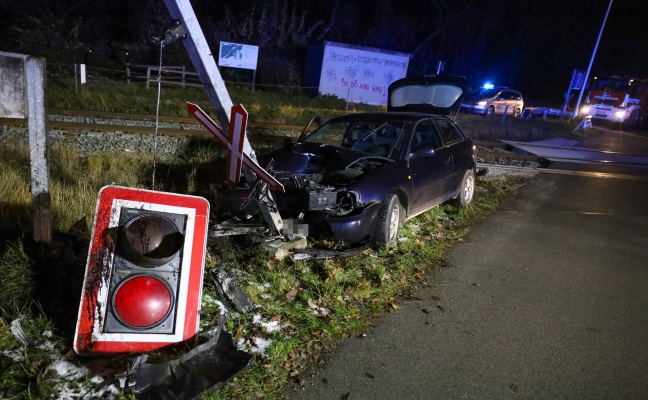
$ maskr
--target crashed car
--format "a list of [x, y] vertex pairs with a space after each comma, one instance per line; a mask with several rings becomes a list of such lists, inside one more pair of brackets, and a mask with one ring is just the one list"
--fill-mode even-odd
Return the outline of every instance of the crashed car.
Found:
[[[367, 243], [376, 248], [390, 246], [397, 238], [399, 225], [404, 221], [452, 199], [462, 207], [472, 202], [475, 188], [476, 153], [473, 141], [446, 115], [456, 112], [469, 88], [462, 77], [429, 76], [400, 79], [389, 86], [388, 112], [350, 114], [334, 118], [326, 122], [309, 135], [304, 135], [296, 142], [259, 156], [258, 161], [285, 186], [285, 193], [271, 193], [283, 219], [293, 219], [309, 226], [309, 235], [331, 238], [340, 243]], [[240, 204], [248, 195], [250, 189], [235, 189], [221, 205], [234, 212], [252, 212], [251, 207], [241, 208]]]

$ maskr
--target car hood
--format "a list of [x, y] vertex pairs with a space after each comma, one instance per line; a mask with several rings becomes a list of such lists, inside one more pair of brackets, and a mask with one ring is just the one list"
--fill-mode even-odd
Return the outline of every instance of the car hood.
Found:
[[393, 82], [388, 89], [388, 111], [408, 111], [429, 113], [443, 115], [448, 115], [456, 112], [461, 105], [465, 96], [470, 92], [471, 88], [467, 81], [464, 77], [454, 76], [418, 76], [416, 77], [404, 78]]
[[350, 149], [325, 144], [298, 142], [270, 152], [259, 157], [260, 166], [268, 166], [272, 160], [271, 172], [279, 179], [296, 179], [296, 177], [305, 176], [319, 175], [322, 180], [330, 184], [339, 185], [345, 185], [354, 181], [363, 175], [382, 166], [394, 162], [393, 160]]

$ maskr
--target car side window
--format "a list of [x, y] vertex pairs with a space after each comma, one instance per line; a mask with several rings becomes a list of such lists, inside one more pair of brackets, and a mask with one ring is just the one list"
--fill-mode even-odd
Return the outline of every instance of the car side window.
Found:
[[441, 134], [442, 139], [445, 145], [451, 145], [463, 141], [464, 139], [460, 133], [458, 132], [456, 127], [450, 121], [446, 120], [435, 120]]
[[441, 141], [438, 129], [434, 123], [430, 120], [425, 120], [417, 124], [414, 131], [410, 148], [410, 153], [420, 148], [424, 148], [436, 150], [444, 146], [442, 141]]

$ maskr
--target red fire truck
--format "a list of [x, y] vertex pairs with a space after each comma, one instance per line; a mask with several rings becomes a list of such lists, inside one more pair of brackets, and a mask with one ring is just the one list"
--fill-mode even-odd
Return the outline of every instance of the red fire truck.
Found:
[[615, 76], [601, 76], [591, 79], [587, 86], [588, 92], [585, 102], [580, 111], [581, 116], [590, 116], [595, 119], [621, 123], [629, 127], [636, 126], [648, 123], [648, 79], [634, 78]]

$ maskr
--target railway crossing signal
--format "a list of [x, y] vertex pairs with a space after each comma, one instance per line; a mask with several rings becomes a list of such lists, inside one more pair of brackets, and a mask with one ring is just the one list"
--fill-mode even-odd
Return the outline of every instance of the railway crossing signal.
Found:
[[172, 344], [188, 340], [195, 336], [198, 329], [209, 212], [209, 204], [206, 199], [200, 197], [113, 186], [106, 186], [100, 191], [95, 218], [74, 342], [74, 350], [80, 354], [151, 351]]
[[[187, 106], [189, 114], [195, 117], [214, 137], [228, 148], [228, 168], [232, 162], [229, 158], [233, 156], [241, 158], [243, 164], [269, 185], [272, 189], [281, 192], [285, 192], [284, 186], [264, 169], [254, 160], [250, 156], [247, 152], [237, 152], [232, 145], [235, 135], [244, 138], [245, 130], [245, 125], [239, 125], [238, 132], [230, 132], [232, 138], [229, 138], [227, 134], [196, 104], [187, 102]], [[234, 106], [231, 110], [241, 110], [245, 111], [242, 106]], [[234, 118], [232, 120], [232, 126], [235, 127], [236, 122]], [[247, 121], [247, 112], [245, 114]]]

